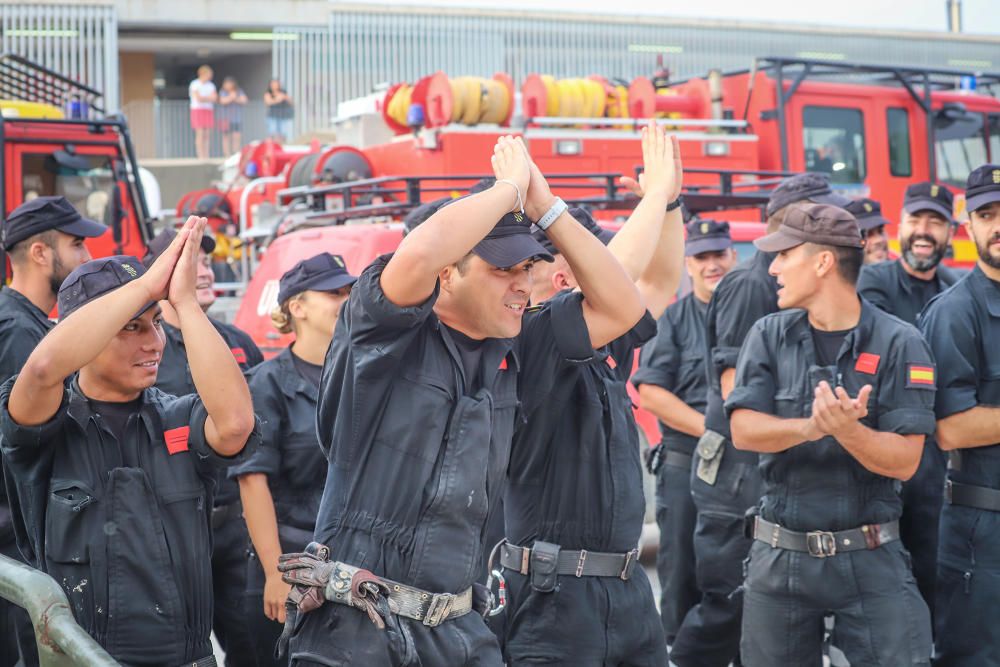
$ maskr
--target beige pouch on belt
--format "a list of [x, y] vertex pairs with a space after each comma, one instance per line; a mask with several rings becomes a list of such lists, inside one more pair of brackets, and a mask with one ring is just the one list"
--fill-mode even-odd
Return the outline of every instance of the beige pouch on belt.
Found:
[[717, 432], [707, 430], [697, 443], [696, 452], [698, 459], [696, 474], [698, 478], [707, 484], [714, 486], [724, 453], [726, 438]]

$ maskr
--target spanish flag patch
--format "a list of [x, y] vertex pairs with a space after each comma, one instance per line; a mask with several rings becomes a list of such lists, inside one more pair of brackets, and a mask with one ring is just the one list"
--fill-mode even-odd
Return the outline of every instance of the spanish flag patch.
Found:
[[907, 377], [906, 388], [913, 388], [934, 389], [936, 385], [935, 367], [930, 364], [917, 364], [911, 363], [907, 365]]

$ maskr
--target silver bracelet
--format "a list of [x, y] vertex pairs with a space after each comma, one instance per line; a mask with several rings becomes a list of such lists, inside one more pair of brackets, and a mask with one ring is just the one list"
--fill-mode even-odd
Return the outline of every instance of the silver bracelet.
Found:
[[516, 183], [509, 179], [499, 179], [494, 182], [497, 183], [505, 183], [511, 185], [515, 190], [516, 195], [517, 199], [517, 205], [518, 209], [523, 216], [524, 212], [524, 208], [522, 196], [520, 191]]

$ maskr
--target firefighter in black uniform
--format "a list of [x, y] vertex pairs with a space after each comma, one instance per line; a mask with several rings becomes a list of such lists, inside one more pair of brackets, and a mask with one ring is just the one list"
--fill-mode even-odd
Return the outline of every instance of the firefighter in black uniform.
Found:
[[[760, 498], [760, 480], [756, 454], [734, 449], [730, 441], [729, 422], [723, 410], [723, 402], [732, 387], [738, 353], [751, 326], [760, 318], [777, 310], [777, 284], [768, 271], [773, 255], [758, 250], [753, 257], [739, 264], [722, 280], [712, 296], [706, 315], [706, 360], [708, 384], [704, 434], [698, 443], [691, 481], [692, 497], [698, 510], [695, 533], [696, 573], [703, 599], [688, 612], [677, 633], [670, 656], [679, 667], [724, 667], [738, 657], [742, 606], [737, 590], [741, 583], [741, 565], [752, 543], [744, 536], [743, 519], [746, 510], [755, 505]], [[833, 193], [826, 178], [820, 174], [806, 173], [785, 179], [773, 192], [767, 207], [768, 231], [776, 230], [791, 204], [802, 201], [847, 206], [848, 198]]]
[[293, 586], [289, 599], [297, 604], [298, 618], [286, 624], [292, 665], [501, 665], [498, 643], [477, 611], [485, 612], [486, 595], [471, 592], [482, 567], [482, 538], [489, 512], [502, 493], [518, 406], [517, 379], [520, 363], [515, 347], [531, 288], [530, 266], [537, 258], [552, 259], [530, 234], [529, 219], [536, 219], [571, 264], [586, 297], [577, 304], [573, 327], [550, 331], [550, 336], [589, 336], [596, 347], [622, 336], [643, 314], [642, 300], [628, 276], [600, 241], [572, 219], [562, 201], [553, 197], [519, 138], [501, 137], [493, 153], [496, 185], [446, 206], [406, 236], [394, 255], [380, 257], [360, 275], [346, 304], [325, 361], [317, 418], [320, 443], [330, 463], [315, 539], [308, 554], [283, 555], [278, 567]]
[[[147, 272], [135, 258], [119, 256], [88, 262], [69, 274], [58, 295], [60, 322], [34, 350], [20, 373], [0, 387], [0, 432], [4, 462], [11, 473], [19, 511], [14, 518], [19, 548], [31, 563], [61, 584], [77, 622], [119, 662], [130, 665], [215, 665], [210, 641], [212, 600], [210, 510], [217, 466], [236, 462], [258, 439], [250, 394], [237, 364], [195, 301], [195, 283], [198, 243], [205, 219], [191, 217], [173, 243]], [[186, 348], [199, 394], [176, 398], [153, 388], [163, 343], [158, 301], [166, 299], [174, 306], [188, 340], [198, 342]]]
[[[254, 640], [245, 624], [246, 558], [248, 537], [245, 523], [242, 519], [238, 484], [220, 469], [212, 514], [213, 546], [212, 562], [214, 595], [213, 629], [224, 652], [226, 665], [233, 667], [253, 666], [254, 662]], [[168, 302], [162, 305], [164, 335], [166, 341], [155, 386], [162, 391], [177, 396], [183, 396], [196, 391], [178, 318]], [[209, 317], [211, 323], [226, 342], [233, 356], [244, 372], [263, 362], [263, 356], [248, 334], [234, 326]], [[201, 240], [197, 274], [196, 293], [199, 305], [206, 313], [215, 301], [214, 278], [211, 262], [216, 240], [206, 233]], [[161, 255], [176, 235], [175, 230], [167, 229], [153, 238], [143, 262], [148, 267]]]
[[[949, 248], [953, 233], [953, 196], [945, 186], [927, 182], [912, 184], [906, 189], [901, 220], [898, 230], [901, 256], [897, 261], [864, 267], [858, 281], [858, 293], [877, 307], [913, 325], [917, 324], [919, 314], [930, 300], [956, 282], [960, 276], [958, 272], [941, 263]], [[934, 591], [938, 545], [938, 525], [943, 499], [945, 460], [931, 433], [926, 440], [920, 467], [914, 477], [902, 484], [903, 514], [900, 520], [901, 540], [912, 556], [914, 574], [922, 595], [933, 613], [935, 596]]]
[[869, 198], [860, 198], [849, 203], [843, 208], [855, 216], [865, 242], [865, 249], [864, 261], [865, 265], [881, 263], [889, 259], [889, 248], [886, 227], [890, 222], [882, 215], [880, 202]]
[[807, 204], [790, 209], [778, 231], [755, 241], [758, 249], [777, 254], [769, 270], [778, 278], [780, 311], [755, 323], [740, 352], [734, 388], [726, 402], [735, 447], [759, 453], [763, 488], [758, 514], [747, 521], [753, 540], [745, 580], [741, 658], [747, 667], [821, 664], [825, 615], [834, 615], [833, 641], [853, 665], [930, 665], [931, 644], [929, 611], [916, 586], [905, 547], [899, 541], [899, 517], [903, 509], [897, 486], [918, 469], [925, 435], [934, 432], [932, 354], [916, 328], [877, 309], [858, 296], [855, 283], [863, 261], [863, 239], [853, 215], [834, 206]]
[[[83, 240], [102, 236], [108, 229], [105, 225], [83, 218], [64, 197], [38, 197], [13, 210], [2, 227], [3, 245], [14, 271], [10, 284], [0, 291], [0, 384], [18, 373], [35, 347], [54, 325], [47, 317], [55, 306], [59, 285], [76, 268], [91, 258]], [[38, 660], [33, 631], [28, 613], [0, 598], [0, 667], [13, 666], [21, 658], [25, 666], [38, 665]], [[0, 553], [17, 560], [23, 560], [16, 547], [7, 495], [0, 476]]]
[[610, 341], [595, 341], [579, 323], [582, 313], [576, 275], [564, 256], [557, 255], [555, 264], [538, 267], [531, 299], [537, 309], [525, 323], [520, 342], [522, 367], [519, 395], [524, 418], [513, 441], [504, 506], [507, 541], [497, 547], [494, 565], [502, 565], [509, 595], [504, 653], [508, 665], [534, 664], [543, 661], [580, 665], [666, 665], [666, 647], [649, 580], [636, 562], [645, 509], [638, 435], [626, 387], [636, 349], [656, 333], [656, 320], [673, 296], [681, 276], [683, 232], [679, 198], [682, 176], [677, 143], [652, 124], [642, 131], [644, 168], [639, 206], [608, 246], [640, 290], [648, 310], [625, 334]]
[[296, 340], [276, 357], [248, 371], [248, 383], [262, 427], [262, 446], [244, 463], [230, 469], [230, 475], [238, 479], [244, 514], [253, 544], [249, 554], [247, 577], [247, 623], [255, 642], [258, 667], [287, 664], [275, 658], [275, 646], [286, 618], [285, 604], [290, 586], [282, 581], [277, 569], [279, 554], [302, 551], [312, 538], [326, 474], [325, 462], [316, 436], [315, 418], [322, 363], [336, 326], [340, 311], [356, 278], [348, 273], [342, 257], [323, 253], [297, 263], [280, 278], [277, 308], [271, 314], [273, 325], [282, 333], [294, 333]]
[[971, 273], [929, 303], [919, 323], [936, 357], [937, 367], [928, 367], [920, 378], [937, 373], [939, 387], [936, 398], [937, 438], [940, 448], [949, 452], [945, 505], [941, 513], [936, 606], [936, 642], [935, 665], [942, 667], [975, 667], [1000, 664], [1000, 630], [995, 621], [1000, 589], [1000, 395], [1000, 165], [988, 164], [975, 169], [967, 179], [966, 204], [969, 215], [968, 231], [978, 250], [978, 263]]
[[657, 478], [656, 515], [661, 534], [656, 566], [661, 588], [660, 613], [667, 645], [672, 644], [684, 615], [702, 598], [696, 582], [693, 538], [697, 512], [690, 494], [690, 479], [695, 445], [704, 432], [704, 414], [707, 386], [705, 362], [705, 313], [713, 291], [736, 261], [728, 223], [696, 220], [686, 226], [685, 263], [693, 285], [693, 291], [668, 307], [659, 321], [656, 337], [642, 349], [639, 370], [631, 377], [639, 392], [641, 407], [658, 417], [662, 441], [647, 454], [647, 469]]

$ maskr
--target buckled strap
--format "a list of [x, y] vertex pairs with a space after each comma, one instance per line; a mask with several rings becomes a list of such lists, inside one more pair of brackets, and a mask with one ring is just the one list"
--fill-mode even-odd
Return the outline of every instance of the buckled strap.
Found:
[[974, 485], [959, 483], [947, 479], [945, 487], [945, 499], [950, 504], [964, 506], [996, 512], [1000, 512], [1000, 490]]
[[395, 612], [399, 615], [418, 621], [430, 627], [436, 627], [446, 620], [465, 615], [472, 610], [472, 587], [458, 594], [442, 593], [436, 594], [388, 580], [381, 580], [388, 585], [390, 602], [396, 607]]
[[673, 450], [667, 450], [667, 451], [664, 457], [664, 463], [676, 467], [690, 469], [693, 461], [693, 455]]
[[[609, 577], [616, 577], [626, 580], [630, 578], [638, 560], [638, 548], [626, 553], [608, 553], [583, 550], [575, 551], [560, 550], [558, 558], [557, 574], [578, 577], [588, 576]], [[505, 568], [519, 572], [523, 575], [528, 575], [530, 571], [530, 548], [517, 546], [504, 543], [500, 550], [500, 563]]]
[[899, 521], [862, 526], [858, 528], [835, 532], [825, 531], [798, 532], [789, 530], [756, 516], [754, 526], [754, 538], [775, 548], [779, 548], [807, 553], [812, 556], [822, 558], [835, 555], [840, 552], [845, 552], [876, 549], [889, 542], [899, 539]]

